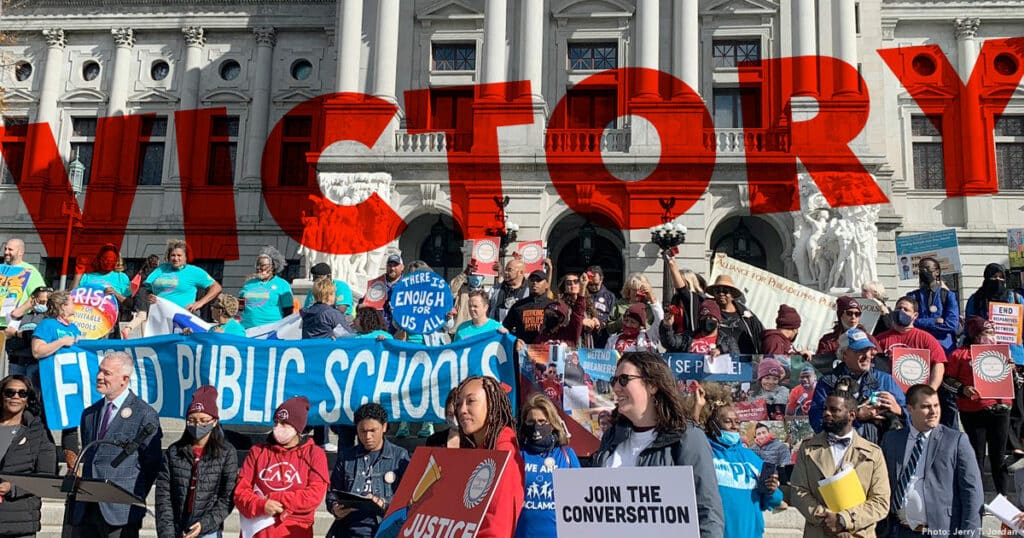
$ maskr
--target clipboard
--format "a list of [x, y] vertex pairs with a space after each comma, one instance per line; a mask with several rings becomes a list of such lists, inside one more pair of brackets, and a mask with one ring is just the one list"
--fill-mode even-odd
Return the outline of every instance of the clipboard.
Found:
[[348, 508], [354, 508], [360, 511], [366, 511], [382, 517], [386, 511], [375, 502], [371, 498], [353, 493], [336, 490], [331, 490], [338, 502]]

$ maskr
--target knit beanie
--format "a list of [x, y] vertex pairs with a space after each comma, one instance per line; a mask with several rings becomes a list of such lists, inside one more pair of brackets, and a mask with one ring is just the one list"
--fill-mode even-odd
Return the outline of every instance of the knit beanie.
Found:
[[217, 399], [218, 393], [216, 388], [209, 385], [199, 387], [194, 393], [191, 402], [188, 407], [186, 415], [197, 413], [204, 413], [214, 418], [219, 418], [218, 412]]
[[788, 305], [783, 304], [779, 306], [776, 322], [776, 329], [799, 329], [801, 325], [801, 318], [799, 314], [795, 309]]
[[770, 375], [774, 375], [782, 379], [785, 374], [784, 368], [778, 360], [771, 358], [762, 358], [757, 369], [757, 379], [758, 381], [764, 377]]
[[274, 420], [288, 424], [295, 428], [296, 432], [301, 433], [305, 430], [307, 422], [307, 417], [310, 407], [309, 400], [303, 396], [297, 396], [289, 399], [279, 405], [274, 415]]

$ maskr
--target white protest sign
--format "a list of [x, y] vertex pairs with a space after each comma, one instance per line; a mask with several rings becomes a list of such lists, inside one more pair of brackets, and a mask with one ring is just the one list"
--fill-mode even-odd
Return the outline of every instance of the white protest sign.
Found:
[[630, 467], [608, 468], [555, 469], [553, 473], [557, 536], [561, 538], [591, 538], [595, 536], [627, 536], [637, 538], [672, 536], [681, 538], [700, 536], [692, 467], [688, 466], [666, 467]]

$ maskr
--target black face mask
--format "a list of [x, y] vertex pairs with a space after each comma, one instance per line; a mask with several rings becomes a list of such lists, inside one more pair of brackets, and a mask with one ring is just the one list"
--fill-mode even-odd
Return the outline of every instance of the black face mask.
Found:
[[522, 429], [525, 447], [535, 452], [541, 452], [549, 450], [555, 446], [556, 438], [554, 434], [554, 430], [552, 424], [524, 424]]
[[709, 334], [715, 331], [718, 327], [718, 321], [713, 318], [704, 318], [701, 323], [701, 329], [704, 334]]
[[544, 315], [544, 329], [550, 331], [555, 329], [561, 325], [562, 319], [560, 315], [556, 313], [550, 311], [546, 311]]
[[935, 276], [929, 271], [925, 271], [923, 270], [919, 272], [919, 280], [921, 287], [931, 287], [935, 281]]
[[838, 435], [845, 430], [850, 423], [849, 419], [844, 420], [822, 420], [822, 429], [828, 433]]

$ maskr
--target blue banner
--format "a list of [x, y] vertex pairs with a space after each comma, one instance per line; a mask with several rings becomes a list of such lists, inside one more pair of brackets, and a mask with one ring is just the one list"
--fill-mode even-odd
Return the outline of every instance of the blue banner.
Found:
[[615, 352], [611, 350], [584, 348], [578, 348], [578, 360], [585, 373], [594, 381], [601, 380], [608, 381], [614, 374], [617, 364], [617, 356]]
[[[102, 397], [94, 388], [100, 359], [109, 351], [125, 351], [134, 358], [135, 368], [129, 387], [163, 417], [182, 418], [194, 392], [201, 385], [217, 386], [220, 420], [225, 424], [270, 424], [276, 407], [291, 396], [305, 395], [311, 402], [309, 425], [352, 424], [353, 412], [362, 404], [372, 401], [383, 404], [391, 420], [444, 423], [444, 405], [448, 392], [462, 380], [473, 375], [492, 376], [515, 388], [514, 337], [494, 332], [475, 336], [446, 346], [430, 347], [393, 340], [346, 338], [334, 340], [258, 340], [217, 333], [201, 333], [188, 336], [168, 335], [136, 340], [84, 340], [40, 362], [41, 385], [52, 389], [42, 391], [49, 429], [62, 429], [77, 426], [83, 409]], [[514, 391], [509, 398], [517, 402]]]
[[750, 356], [731, 357], [732, 367], [730, 373], [705, 373], [704, 368], [708, 356], [700, 354], [684, 353], [667, 353], [664, 357], [675, 377], [679, 380], [687, 380], [726, 382], [752, 382], [753, 372]]

